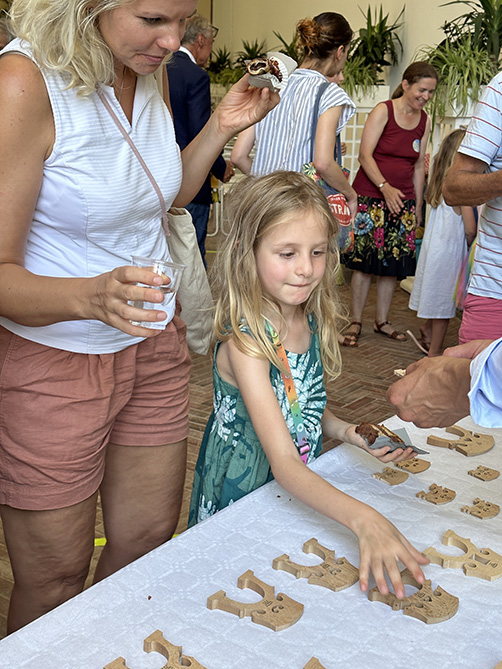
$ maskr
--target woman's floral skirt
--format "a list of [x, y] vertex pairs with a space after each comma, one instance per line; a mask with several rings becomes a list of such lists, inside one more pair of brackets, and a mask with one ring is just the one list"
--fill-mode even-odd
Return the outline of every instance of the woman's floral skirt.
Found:
[[350, 252], [343, 254], [341, 258], [344, 265], [348, 268], [379, 276], [394, 276], [400, 279], [415, 275], [416, 263], [416, 252], [415, 233], [416, 227], [415, 200], [405, 200], [401, 212], [396, 215], [390, 213], [384, 200], [367, 196], [358, 196], [358, 210], [354, 224], [354, 243]]

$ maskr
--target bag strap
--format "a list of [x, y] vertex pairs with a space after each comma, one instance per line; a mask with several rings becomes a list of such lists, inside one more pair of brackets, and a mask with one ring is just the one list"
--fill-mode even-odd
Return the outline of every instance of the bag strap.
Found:
[[97, 94], [122, 134], [130, 146], [152, 184], [157, 195], [161, 206], [163, 226], [167, 237], [170, 233], [168, 220], [166, 203], [160, 188], [133, 141], [119, 119], [102, 90], [99, 88], [96, 89]]
[[277, 353], [280, 360], [286, 368], [288, 376], [283, 373], [281, 374], [285, 385], [286, 395], [289, 403], [297, 437], [297, 444], [301, 459], [306, 464], [310, 450], [310, 446], [307, 437], [305, 426], [298, 399], [287, 355], [283, 345], [280, 340], [277, 332], [270, 323], [266, 320], [266, 327], [271, 337]]
[[324, 92], [329, 85], [329, 81], [325, 81], [319, 86], [313, 109], [313, 119], [311, 135], [312, 148], [311, 153], [311, 159], [313, 162], [314, 155], [315, 137], [318, 121], [318, 117], [320, 102], [322, 96]]

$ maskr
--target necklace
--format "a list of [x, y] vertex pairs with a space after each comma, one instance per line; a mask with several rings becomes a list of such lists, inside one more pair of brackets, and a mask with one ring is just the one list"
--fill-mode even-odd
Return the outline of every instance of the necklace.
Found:
[[123, 67], [122, 74], [122, 78], [117, 98], [120, 104], [121, 100], [124, 88], [125, 80], [126, 68], [125, 64]]

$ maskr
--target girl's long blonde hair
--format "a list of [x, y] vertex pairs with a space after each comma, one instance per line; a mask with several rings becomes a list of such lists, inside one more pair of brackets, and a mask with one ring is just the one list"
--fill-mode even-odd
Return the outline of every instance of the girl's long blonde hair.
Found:
[[[216, 298], [215, 333], [217, 339], [225, 341], [232, 337], [238, 348], [246, 354], [255, 357], [263, 357], [284, 372], [266, 329], [264, 314], [265, 307], [277, 314], [279, 321], [282, 317], [280, 307], [274, 300], [264, 294], [256, 269], [255, 251], [262, 236], [274, 226], [280, 224], [289, 216], [313, 212], [326, 223], [328, 236], [328, 247], [325, 275], [303, 306], [306, 316], [313, 315], [319, 333], [322, 362], [328, 378], [337, 378], [341, 368], [341, 358], [337, 340], [339, 315], [338, 302], [335, 291], [335, 277], [339, 267], [339, 253], [335, 238], [338, 226], [321, 188], [308, 178], [296, 172], [278, 171], [262, 177], [250, 176], [237, 183], [225, 201], [225, 218], [229, 221], [230, 231], [218, 253], [211, 272], [213, 292]], [[251, 337], [242, 332], [243, 322]]]
[[456, 154], [466, 132], [466, 128], [460, 128], [453, 131], [447, 136], [443, 140], [438, 152], [435, 156], [426, 191], [425, 198], [431, 207], [437, 207], [443, 201], [442, 191], [442, 187], [448, 172], [453, 164]]
[[35, 60], [41, 67], [59, 72], [68, 77], [68, 88], [77, 88], [80, 94], [89, 96], [95, 89], [97, 83], [112, 85], [115, 78], [112, 52], [104, 41], [98, 28], [98, 16], [103, 13], [130, 3], [134, 0], [13, 0], [10, 11], [11, 24], [16, 36], [28, 41], [31, 45]]

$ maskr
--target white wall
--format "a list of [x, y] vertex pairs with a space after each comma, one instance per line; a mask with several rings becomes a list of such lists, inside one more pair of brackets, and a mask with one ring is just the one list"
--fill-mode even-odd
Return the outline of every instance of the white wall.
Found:
[[[324, 0], [311, 0], [308, 4], [303, 0], [255, 0], [251, 3], [240, 0], [212, 0], [213, 12], [213, 23], [221, 29], [215, 43], [216, 48], [225, 46], [234, 54], [242, 48], [242, 39], [251, 42], [266, 39], [268, 49], [272, 50], [280, 44], [272, 32], [277, 31], [289, 42], [293, 36], [297, 21], [306, 16], [313, 16], [324, 11], [337, 11], [345, 16], [355, 33], [364, 25], [364, 18], [359, 6], [365, 11], [370, 4], [374, 13], [381, 3], [369, 2], [335, 3]], [[401, 36], [404, 49], [401, 64], [390, 72], [388, 82], [392, 89], [399, 83], [402, 72], [411, 61], [416, 49], [422, 45], [435, 45], [444, 38], [441, 29], [443, 22], [466, 12], [468, 8], [461, 5], [441, 7], [441, 0], [421, 0], [421, 2], [407, 2]], [[383, 3], [384, 13], [389, 13], [390, 22], [395, 20], [404, 4], [404, 0], [387, 0]], [[198, 4], [202, 13], [203, 0]]]

